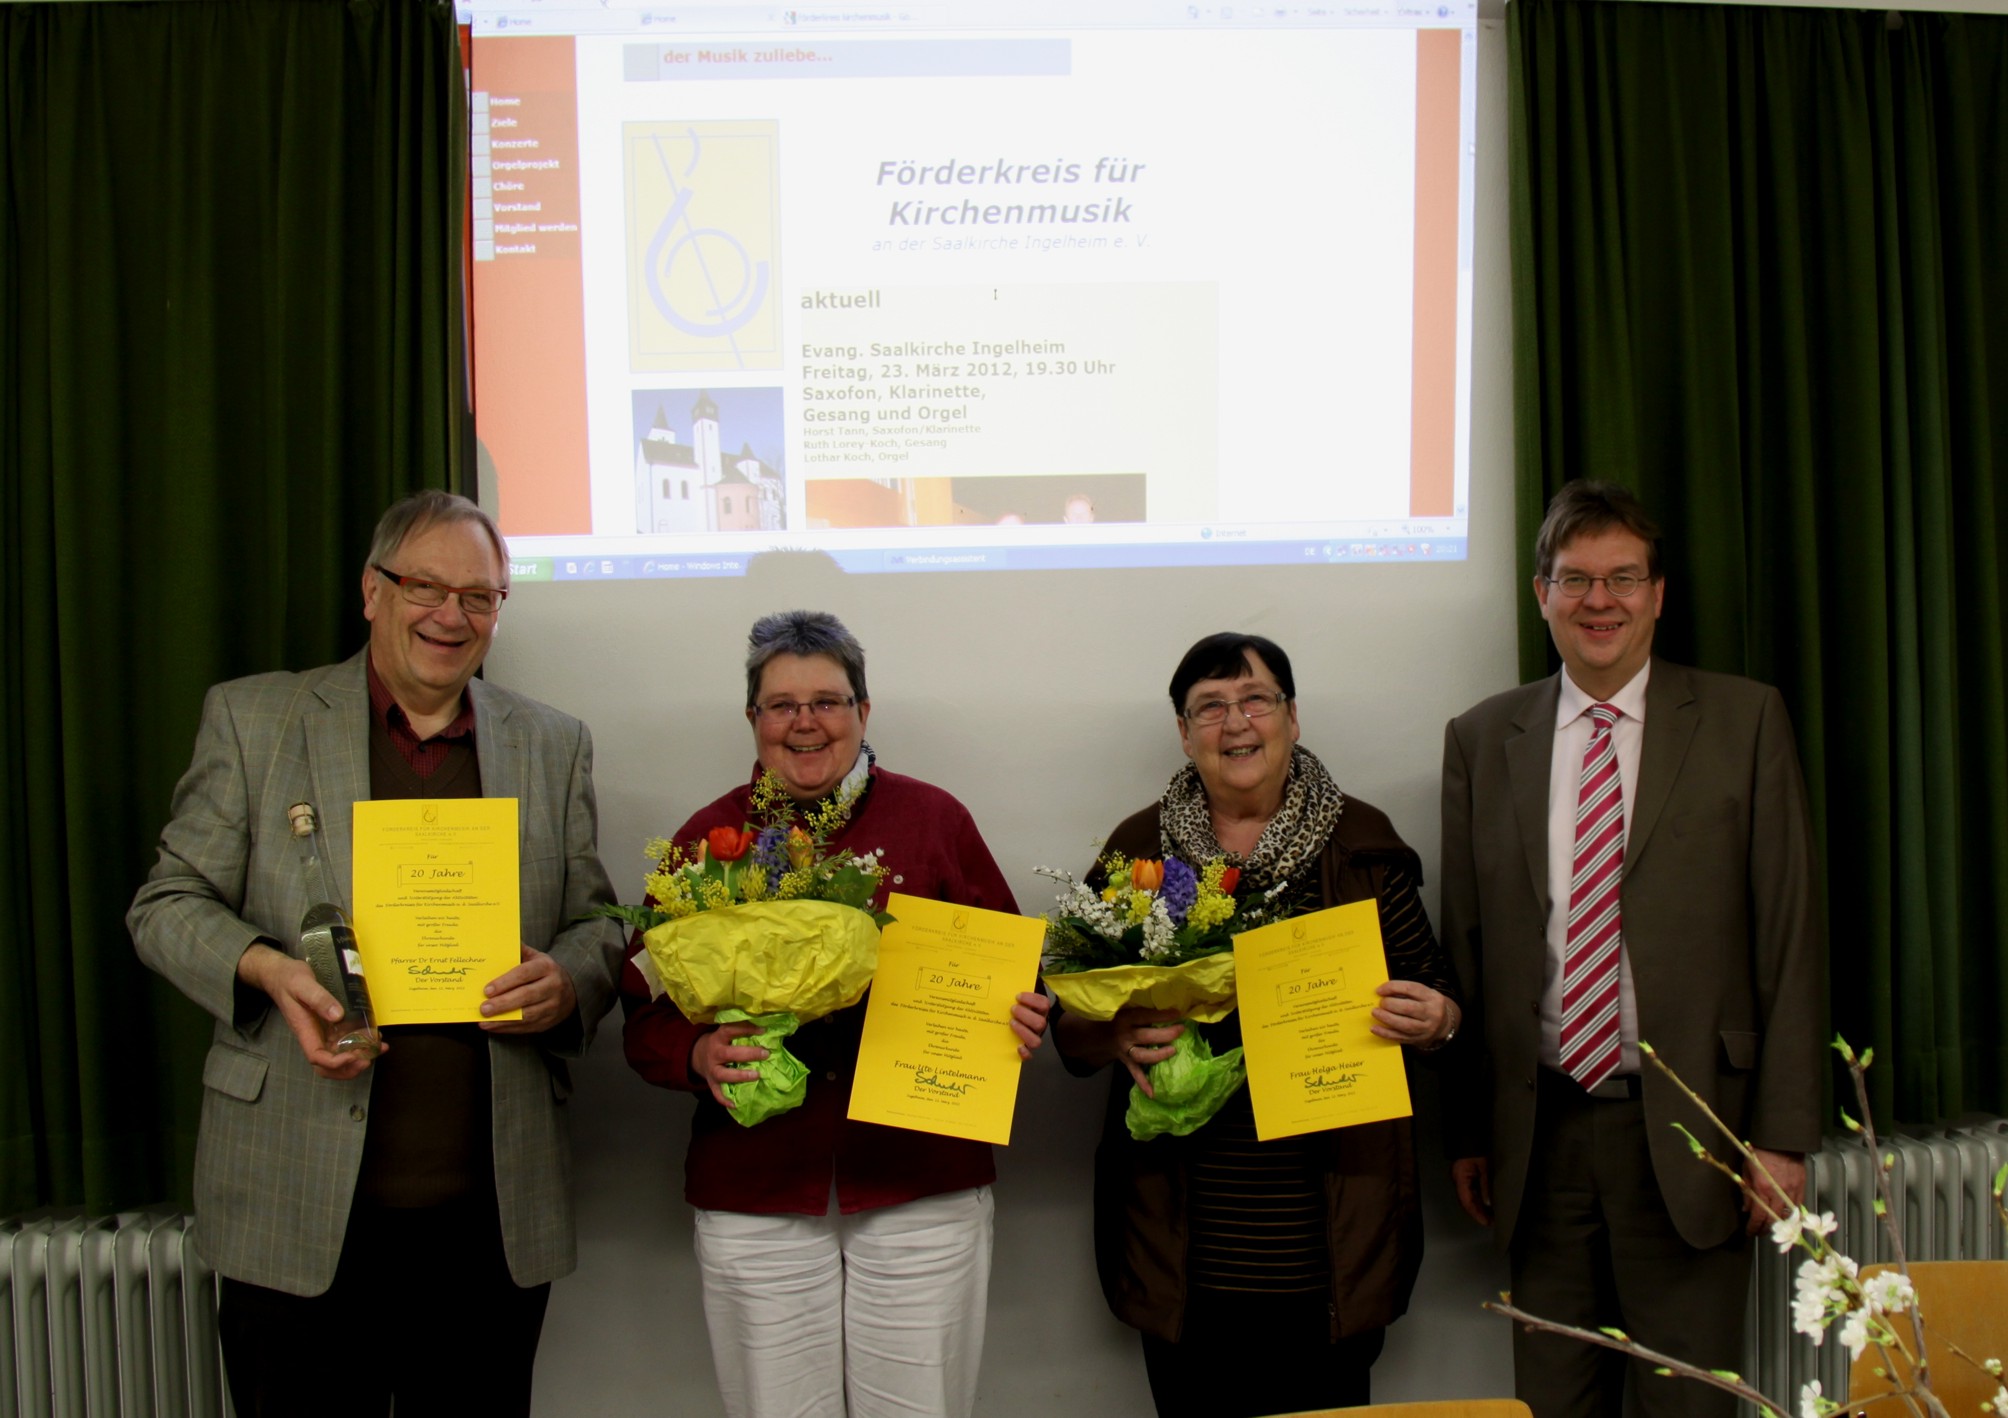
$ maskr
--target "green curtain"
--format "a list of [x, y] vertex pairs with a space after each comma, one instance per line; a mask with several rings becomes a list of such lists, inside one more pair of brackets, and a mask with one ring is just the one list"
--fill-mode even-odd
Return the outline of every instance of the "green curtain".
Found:
[[[1508, 9], [1517, 506], [1523, 587], [1542, 505], [1567, 478], [1596, 475], [1632, 485], [1665, 524], [1670, 584], [1657, 646], [1671, 657], [1776, 683], [1786, 694], [1799, 736], [1825, 867], [1833, 1026], [1855, 1044], [1875, 1046], [1874, 1099], [1880, 1116], [1922, 1121], [2008, 1105], [2008, 733], [2004, 728], [2004, 463], [2008, 438], [2008, 18], [1696, 5], [1513, 0]], [[1546, 674], [1554, 661], [1529, 594], [1520, 632], [1524, 676]]]
[[357, 589], [370, 530], [382, 507], [413, 489], [462, 483], [464, 380], [460, 293], [464, 87], [449, 0], [183, 0], [167, 4], [0, 4], [0, 882], [0, 1214], [42, 1204], [111, 1208], [186, 1195], [209, 1020], [138, 964], [122, 921], [188, 759], [204, 687], [232, 675], [326, 663], [362, 641]]

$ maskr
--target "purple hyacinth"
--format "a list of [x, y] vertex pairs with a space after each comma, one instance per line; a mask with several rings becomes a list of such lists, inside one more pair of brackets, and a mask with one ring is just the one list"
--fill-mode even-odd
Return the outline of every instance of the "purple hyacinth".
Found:
[[1164, 874], [1159, 896], [1174, 925], [1182, 925], [1197, 896], [1198, 878], [1192, 867], [1178, 858], [1167, 856], [1164, 860]]
[[783, 826], [769, 826], [761, 831], [756, 840], [752, 855], [767, 877], [770, 888], [778, 884], [780, 878], [787, 869], [786, 844], [787, 829]]

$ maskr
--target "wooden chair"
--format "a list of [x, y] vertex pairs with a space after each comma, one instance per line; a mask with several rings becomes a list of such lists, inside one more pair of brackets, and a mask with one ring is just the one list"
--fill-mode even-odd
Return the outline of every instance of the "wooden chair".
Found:
[[[1911, 1262], [1909, 1269], [1924, 1319], [1932, 1389], [1954, 1418], [1976, 1418], [1981, 1402], [1991, 1400], [2001, 1382], [1949, 1352], [1948, 1340], [1978, 1361], [1991, 1357], [2008, 1360], [2008, 1261], [1998, 1260]], [[1890, 1380], [1875, 1373], [1882, 1357], [1871, 1347], [1851, 1367], [1847, 1405], [1853, 1411], [1892, 1391]], [[1903, 1418], [1903, 1406], [1891, 1400], [1870, 1408], [1870, 1418]], [[1896, 1268], [1886, 1263], [1862, 1267], [1861, 1279]], [[1892, 1327], [1909, 1344], [1908, 1316], [1898, 1316]], [[1796, 1401], [1795, 1395], [1773, 1395], [1781, 1400]]]
[[1287, 1415], [1277, 1415], [1276, 1418], [1533, 1418], [1528, 1405], [1518, 1399], [1504, 1398], [1485, 1398], [1382, 1404], [1311, 1411]]

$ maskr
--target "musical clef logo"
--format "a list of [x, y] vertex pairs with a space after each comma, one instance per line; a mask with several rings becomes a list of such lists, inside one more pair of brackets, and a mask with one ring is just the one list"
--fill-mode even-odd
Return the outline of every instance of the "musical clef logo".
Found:
[[778, 368], [779, 317], [770, 296], [776, 285], [775, 124], [769, 123], [664, 124], [640, 123], [627, 126], [630, 223], [632, 355], [635, 369]]

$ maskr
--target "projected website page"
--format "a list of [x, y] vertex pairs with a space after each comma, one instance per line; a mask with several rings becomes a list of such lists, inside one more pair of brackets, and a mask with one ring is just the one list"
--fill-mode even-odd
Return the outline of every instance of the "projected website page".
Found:
[[822, 551], [850, 571], [1187, 566], [1463, 558], [1467, 517], [1475, 0], [1272, 5], [996, 0], [840, 10], [475, 0], [461, 7], [471, 36], [471, 288], [476, 429], [518, 580], [737, 575], [762, 551]]

